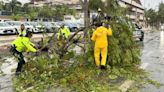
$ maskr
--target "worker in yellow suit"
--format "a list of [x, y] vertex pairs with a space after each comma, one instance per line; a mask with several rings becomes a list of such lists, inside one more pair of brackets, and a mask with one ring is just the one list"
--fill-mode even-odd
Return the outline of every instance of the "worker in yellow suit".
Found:
[[[107, 47], [108, 49], [108, 41], [107, 37], [110, 36], [112, 36], [112, 32], [111, 28], [107, 28], [103, 26], [99, 25], [98, 26], [98, 27], [94, 33], [93, 34], [91, 40], [94, 41], [95, 41], [94, 53], [95, 61], [96, 64], [99, 68], [99, 65], [101, 69], [105, 69], [106, 67], [107, 51], [108, 53]], [[102, 59], [100, 62], [100, 56], [101, 54]]]

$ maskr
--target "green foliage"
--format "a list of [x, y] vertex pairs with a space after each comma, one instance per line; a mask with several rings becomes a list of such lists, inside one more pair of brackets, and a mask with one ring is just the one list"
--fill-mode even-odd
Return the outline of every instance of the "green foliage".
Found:
[[14, 14], [11, 16], [13, 20], [17, 21], [21, 19], [22, 17], [22, 16], [18, 14], [14, 15]]
[[[30, 92], [44, 92], [48, 91], [52, 92], [57, 91], [57, 89], [61, 90], [64, 92], [70, 92], [74, 91], [79, 92], [109, 92], [109, 90], [115, 92], [120, 92], [119, 86], [126, 80], [131, 80], [136, 81], [138, 85], [134, 86], [133, 90], [129, 88], [129, 92], [133, 92], [133, 91], [137, 90], [139, 84], [141, 85], [140, 86], [146, 83], [156, 84], [158, 88], [160, 84], [157, 84], [153, 81], [148, 80], [147, 78], [147, 74], [143, 70], [138, 68], [140, 61], [140, 52], [138, 47], [132, 36], [132, 30], [128, 30], [131, 28], [125, 23], [127, 22], [118, 22], [114, 20], [111, 26], [113, 30], [113, 37], [109, 37], [109, 52], [107, 70], [103, 71], [99, 69], [95, 66], [94, 62], [93, 49], [93, 43], [88, 43], [87, 45], [87, 49], [86, 53], [81, 52], [81, 54], [77, 54], [71, 49], [64, 49], [66, 48], [60, 49], [64, 46], [66, 46], [71, 43], [72, 40], [68, 41], [71, 42], [66, 44], [66, 40], [61, 40], [55, 41], [55, 39], [53, 39], [53, 43], [51, 47], [51, 49], [55, 49], [52, 54], [53, 57], [51, 58], [48, 57], [47, 53], [39, 56], [35, 57], [35, 59], [31, 58], [31, 62], [26, 63], [25, 68], [24, 66], [24, 71], [19, 77], [15, 77], [13, 78], [14, 90], [17, 92], [21, 92], [25, 91]], [[73, 43], [69, 48], [74, 47]], [[87, 54], [86, 55], [88, 59], [86, 59], [84, 54]], [[60, 55], [64, 55], [62, 57], [62, 59]], [[45, 46], [46, 43], [42, 44]], [[65, 54], [60, 54], [63, 52]]]
[[23, 17], [26, 17], [32, 20], [38, 17], [38, 15], [39, 11], [38, 13], [39, 9], [36, 7], [29, 7], [28, 4], [25, 4], [23, 7], [23, 11], [27, 14]]
[[160, 23], [162, 23], [163, 25], [164, 21], [164, 3], [160, 3], [159, 6], [158, 15]]
[[64, 15], [70, 15], [68, 14], [72, 15], [75, 15], [76, 14], [76, 10], [72, 9], [69, 9], [69, 7], [63, 5], [61, 6], [56, 6], [54, 12], [55, 17], [62, 19], [64, 18]]
[[21, 10], [21, 3], [20, 2], [16, 0], [12, 0], [9, 4], [8, 7], [13, 14], [18, 14]]
[[102, 9], [104, 9], [104, 6], [103, 8], [104, 4], [102, 1], [103, 0], [89, 0], [89, 9], [97, 11], [99, 8]]
[[146, 20], [149, 25], [154, 27], [159, 28], [161, 22], [162, 25], [164, 22], [164, 3], [160, 2], [162, 3], [159, 4], [158, 11], [157, 11], [153, 9], [146, 10], [145, 13]]
[[2, 11], [4, 6], [2, 1], [0, 1], [0, 10]]
[[68, 14], [74, 15], [76, 14], [76, 10], [74, 9], [69, 9], [69, 7], [65, 6], [64, 5], [60, 6], [51, 7], [46, 5], [47, 6], [39, 7], [34, 7], [29, 5], [29, 3], [27, 3], [23, 5], [18, 1], [17, 0], [13, 0], [9, 3], [3, 4], [5, 3], [0, 2], [0, 10], [11, 14], [8, 15], [12, 14], [10, 15], [22, 15], [20, 16], [25, 17], [30, 19], [34, 19], [38, 17], [49, 18], [53, 18], [55, 17], [59, 19], [63, 19], [64, 15], [66, 14], [70, 15]]
[[[145, 77], [145, 73], [135, 67], [129, 67], [123, 68], [115, 67], [111, 70], [108, 66], [108, 70], [104, 71], [102, 71], [98, 69], [97, 68], [93, 62], [88, 62], [80, 55], [76, 55], [74, 63], [73, 63], [66, 61], [58, 61], [58, 55], [54, 54], [52, 59], [44, 58], [40, 56], [25, 65], [24, 70], [25, 70], [19, 77], [13, 78], [14, 84], [14, 90], [17, 92], [21, 92], [25, 91], [30, 92], [41, 92], [48, 91], [53, 89], [54, 90], [50, 92], [53, 92], [57, 90], [55, 89], [59, 89], [65, 92], [70, 92], [74, 91], [79, 92], [100, 92], [98, 91], [108, 92], [109, 90], [115, 92], [121, 92], [118, 88], [123, 81], [128, 78], [129, 79], [136, 80], [136, 81], [140, 80]], [[70, 56], [72, 56], [72, 53], [70, 53]], [[124, 78], [121, 81], [120, 78]]]
[[112, 67], [115, 66], [129, 66], [136, 65], [140, 63], [140, 58], [139, 60], [140, 54], [139, 46], [136, 43], [133, 38], [133, 30], [130, 30], [130, 25], [129, 25], [127, 20], [126, 20], [127, 22], [121, 22], [123, 21], [116, 22], [119, 20], [115, 20], [111, 25], [111, 27], [113, 31], [113, 36], [109, 38], [109, 52], [108, 52], [109, 54], [108, 59], [109, 57], [108, 61], [109, 63]]
[[46, 6], [44, 6], [40, 9], [39, 14], [38, 16], [41, 17], [45, 18], [49, 18], [53, 17], [53, 11], [50, 7]]
[[158, 18], [157, 12], [155, 10], [151, 9], [149, 9], [149, 10], [145, 12], [146, 19], [148, 23], [152, 26], [157, 26]]
[[88, 4], [89, 2], [89, 9], [92, 10], [97, 11], [99, 8], [103, 10], [102, 11], [110, 15], [114, 15], [112, 16], [116, 15], [119, 16], [124, 14], [124, 16], [127, 12], [127, 9], [119, 6], [117, 0], [107, 0], [104, 2], [101, 1], [103, 0], [89, 0]]
[[[73, 44], [73, 35], [67, 39], [56, 40], [56, 38], [52, 38], [52, 41], [47, 41], [51, 44], [49, 48], [53, 57], [49, 58], [47, 53], [43, 55], [40, 55], [34, 59], [32, 58], [31, 62], [27, 63], [24, 68], [25, 71], [17, 78], [13, 77], [14, 85], [14, 90], [18, 92], [26, 91], [33, 92], [44, 92], [52, 90], [54, 92], [58, 89], [67, 92], [110, 92], [108, 91], [115, 92], [120, 92], [119, 86], [123, 81], [128, 80], [132, 80], [137, 82], [137, 84], [144, 82], [148, 82], [146, 73], [138, 67], [140, 63], [140, 51], [138, 46], [133, 38], [133, 29], [125, 18], [122, 17], [125, 21], [114, 19], [112, 23], [111, 22], [111, 27], [113, 31], [113, 36], [108, 39], [109, 43], [108, 62], [106, 71], [102, 71], [95, 66], [94, 61], [94, 57], [93, 50], [94, 46], [90, 39], [91, 34], [93, 30], [91, 29], [88, 33], [89, 35], [86, 42], [83, 43], [84, 38], [79, 40], [80, 45], [86, 44], [87, 48], [81, 46], [87, 50], [79, 54], [76, 54], [71, 48], [75, 48], [75, 44]], [[117, 5], [116, 0], [108, 1], [106, 7], [110, 7], [115, 10]], [[59, 14], [55, 14], [60, 17], [66, 12], [65, 8], [59, 8], [60, 6], [54, 10]], [[122, 11], [112, 11], [112, 15], [117, 14], [113, 12], [120, 12]], [[44, 47], [46, 43], [43, 43]], [[110, 13], [106, 11], [106, 13]], [[55, 37], [55, 35], [52, 36]], [[77, 37], [76, 33], [75, 34]]]

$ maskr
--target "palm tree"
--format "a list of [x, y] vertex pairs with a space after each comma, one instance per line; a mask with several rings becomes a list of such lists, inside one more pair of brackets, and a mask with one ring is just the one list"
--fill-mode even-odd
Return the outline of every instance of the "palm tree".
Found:
[[10, 11], [14, 14], [19, 13], [17, 12], [21, 11], [21, 4], [22, 6], [21, 2], [20, 2], [16, 0], [12, 0], [9, 4], [9, 7]]

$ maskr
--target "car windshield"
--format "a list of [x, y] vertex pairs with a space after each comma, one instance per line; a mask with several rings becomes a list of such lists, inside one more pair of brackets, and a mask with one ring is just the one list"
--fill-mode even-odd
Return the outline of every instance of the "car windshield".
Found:
[[0, 23], [0, 26], [3, 27], [8, 26], [10, 24], [4, 23]]
[[21, 23], [25, 25], [25, 26], [29, 26], [31, 24], [27, 23]]
[[20, 26], [22, 24], [19, 22], [13, 22], [14, 25]]
[[66, 26], [71, 27], [76, 27], [76, 25], [72, 23], [65, 23]]

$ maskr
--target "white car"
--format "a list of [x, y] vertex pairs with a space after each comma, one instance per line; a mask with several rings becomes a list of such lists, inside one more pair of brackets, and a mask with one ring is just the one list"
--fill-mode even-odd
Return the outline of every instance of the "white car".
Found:
[[43, 32], [45, 31], [45, 26], [38, 22], [27, 22], [30, 24], [34, 27], [35, 30], [32, 32], [36, 33]]
[[9, 23], [4, 22], [0, 22], [0, 34], [16, 34], [16, 32], [15, 28], [8, 24]]
[[16, 29], [17, 33], [20, 28], [21, 22], [17, 21], [6, 21], [6, 23], [7, 23], [14, 27]]
[[27, 22], [23, 22], [20, 24], [24, 24], [26, 29], [27, 30], [32, 32], [36, 31], [35, 30], [34, 26]]
[[29, 31], [33, 32], [35, 30], [33, 26], [25, 22], [15, 21], [5, 21], [8, 23], [16, 29], [16, 31], [20, 30], [21, 24], [24, 24], [26, 29]]

